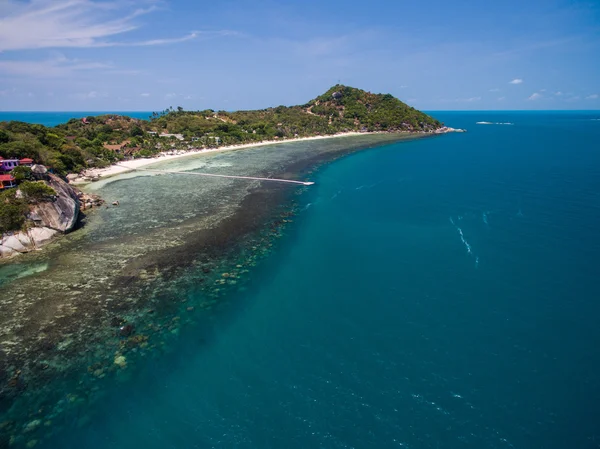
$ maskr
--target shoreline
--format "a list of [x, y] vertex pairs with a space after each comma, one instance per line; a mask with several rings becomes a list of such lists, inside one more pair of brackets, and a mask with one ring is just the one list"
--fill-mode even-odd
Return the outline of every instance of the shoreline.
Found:
[[398, 131], [397, 133], [384, 132], [380, 131], [370, 132], [361, 132], [353, 131], [328, 135], [322, 135], [280, 140], [269, 140], [251, 143], [237, 144], [214, 148], [199, 148], [187, 150], [173, 150], [160, 152], [158, 155], [146, 158], [131, 159], [114, 163], [107, 167], [103, 168], [93, 168], [87, 169], [69, 182], [74, 185], [85, 185], [96, 180], [130, 172], [135, 170], [155, 163], [197, 155], [214, 153], [280, 144], [329, 139], [344, 137], [360, 136], [380, 134], [396, 134], [422, 136], [429, 134], [433, 135], [437, 135], [455, 132], [464, 132], [464, 130], [457, 129], [449, 127], [442, 127], [431, 133], [407, 132]]
[[[239, 144], [207, 149], [191, 149], [186, 151], [180, 150], [175, 150], [162, 152], [155, 156], [144, 158], [132, 159], [115, 163], [105, 168], [93, 168], [82, 171], [82, 175], [72, 180], [70, 184], [77, 185], [84, 185], [89, 183], [93, 179], [105, 178], [133, 171], [139, 168], [159, 162], [183, 158], [190, 156], [206, 154], [250, 148], [280, 144], [345, 137], [378, 134], [378, 132], [348, 132], [331, 135], [306, 137], [281, 140], [269, 140], [253, 143]], [[89, 181], [83, 178], [91, 178]]]

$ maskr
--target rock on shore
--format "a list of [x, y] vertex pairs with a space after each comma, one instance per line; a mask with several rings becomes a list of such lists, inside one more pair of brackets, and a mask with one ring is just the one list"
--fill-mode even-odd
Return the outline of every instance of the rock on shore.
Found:
[[43, 226], [65, 233], [71, 230], [76, 225], [79, 212], [79, 202], [78, 195], [72, 187], [57, 176], [51, 174], [46, 182], [51, 187], [57, 192], [57, 199], [54, 201], [41, 203], [34, 206], [32, 213], [36, 213], [41, 220]]
[[54, 201], [43, 202], [31, 206], [29, 217], [36, 227], [32, 227], [25, 231], [4, 234], [0, 240], [0, 258], [8, 258], [38, 249], [60, 233], [66, 233], [73, 229], [79, 216], [80, 204], [77, 193], [72, 187], [56, 175], [49, 174], [46, 183], [56, 191], [57, 195]]

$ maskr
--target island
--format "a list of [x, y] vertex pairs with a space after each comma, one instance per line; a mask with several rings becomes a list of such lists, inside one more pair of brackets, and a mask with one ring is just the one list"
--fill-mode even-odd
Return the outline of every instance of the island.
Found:
[[[38, 249], [57, 235], [71, 231], [76, 227], [80, 209], [102, 205], [100, 198], [87, 196], [69, 184], [80, 184], [96, 180], [102, 175], [111, 175], [152, 162], [159, 156], [172, 156], [194, 151], [204, 151], [352, 134], [383, 133], [437, 134], [455, 130], [443, 126], [439, 121], [407, 105], [389, 94], [375, 94], [344, 85], [335, 85], [323, 94], [303, 105], [277, 107], [260, 110], [228, 112], [211, 110], [185, 111], [180, 106], [153, 113], [147, 121], [119, 115], [106, 115], [75, 118], [53, 128], [14, 121], [0, 123], [0, 157], [2, 176], [0, 183], [0, 258], [5, 258]], [[141, 159], [145, 161], [127, 165], [122, 162]]]

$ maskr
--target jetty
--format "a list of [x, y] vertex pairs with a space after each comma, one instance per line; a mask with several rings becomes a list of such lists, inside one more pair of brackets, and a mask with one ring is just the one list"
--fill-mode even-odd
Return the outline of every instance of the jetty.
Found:
[[252, 180], [276, 182], [287, 183], [308, 186], [313, 185], [315, 182], [307, 181], [300, 181], [276, 178], [258, 177], [227, 175], [220, 174], [202, 173], [185, 171], [162, 170], [142, 168], [132, 168], [126, 167], [117, 163], [117, 165], [132, 171], [142, 171], [154, 173], [165, 174], [195, 175], [200, 176], [224, 178], [237, 179]]

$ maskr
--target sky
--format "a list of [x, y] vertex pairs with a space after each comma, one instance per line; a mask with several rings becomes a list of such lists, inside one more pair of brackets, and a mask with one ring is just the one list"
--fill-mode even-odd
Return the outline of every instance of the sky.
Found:
[[422, 110], [475, 110], [600, 109], [600, 1], [556, 0], [453, 1], [357, 0], [217, 0], [0, 0], [0, 111], [159, 111], [171, 106], [194, 110], [204, 109], [227, 110], [250, 109], [306, 103], [338, 82], [373, 92], [389, 93]]

